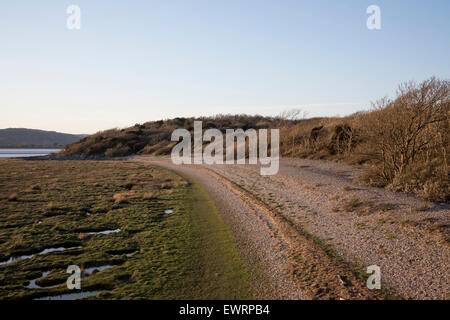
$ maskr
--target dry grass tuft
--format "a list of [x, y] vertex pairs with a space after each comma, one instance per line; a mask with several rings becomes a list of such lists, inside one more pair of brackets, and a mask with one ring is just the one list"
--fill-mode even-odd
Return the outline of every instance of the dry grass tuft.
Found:
[[363, 203], [359, 198], [355, 197], [350, 197], [352, 198], [345, 199], [341, 201], [341, 205], [344, 211], [348, 212], [352, 212], [356, 210], [355, 209], [362, 205]]
[[135, 184], [134, 182], [127, 182], [123, 185], [122, 186], [122, 187], [128, 190], [131, 190]]
[[160, 186], [161, 189], [172, 189], [173, 187], [174, 186], [170, 183], [162, 183]]
[[136, 279], [139, 273], [136, 269], [130, 277], [129, 281], [132, 282]]
[[50, 202], [46, 205], [46, 209], [50, 211], [52, 211], [56, 210], [60, 208], [60, 206], [54, 202]]
[[423, 206], [416, 207], [414, 210], [417, 212], [423, 212], [427, 211], [431, 209], [431, 207], [427, 205], [421, 205]]
[[32, 193], [36, 192], [41, 191], [41, 187], [40, 186], [36, 184], [37, 185], [33, 185], [29, 187], [29, 188], [24, 191], [27, 193]]
[[389, 203], [381, 203], [377, 205], [376, 204], [375, 209], [376, 209], [383, 212], [387, 212], [392, 210], [394, 209], [394, 205], [393, 205]]
[[150, 200], [157, 199], [157, 194], [154, 192], [148, 192], [144, 194], [142, 198], [145, 200]]
[[79, 240], [83, 240], [87, 238], [88, 236], [88, 234], [86, 233], [79, 233], [77, 236], [77, 237]]
[[129, 200], [137, 198], [135, 192], [129, 191], [131, 192], [127, 192], [119, 193], [113, 195], [113, 199], [116, 204], [127, 203], [129, 202]]
[[24, 241], [22, 233], [17, 235], [13, 235], [12, 238], [12, 249], [18, 249], [23, 248], [24, 244]]
[[14, 194], [9, 195], [7, 200], [11, 202], [14, 202], [18, 200], [18, 194], [16, 193], [12, 193]]

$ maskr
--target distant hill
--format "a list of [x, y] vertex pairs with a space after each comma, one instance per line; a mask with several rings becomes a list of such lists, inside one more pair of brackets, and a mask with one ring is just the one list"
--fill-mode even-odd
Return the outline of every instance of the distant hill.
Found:
[[78, 135], [74, 134], [58, 133], [60, 132], [30, 129], [20, 128], [9, 128], [7, 129], [0, 129], [0, 148], [59, 148], [67, 144], [70, 144], [78, 141], [87, 136], [83, 134]]

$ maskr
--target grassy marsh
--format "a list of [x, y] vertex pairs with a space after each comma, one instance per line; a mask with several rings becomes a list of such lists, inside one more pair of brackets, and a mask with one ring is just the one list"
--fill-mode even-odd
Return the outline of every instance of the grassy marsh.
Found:
[[[31, 257], [0, 265], [0, 299], [29, 299], [75, 293], [66, 287], [66, 281], [69, 276], [66, 270], [69, 265], [77, 265], [84, 269], [105, 266], [112, 266], [100, 271], [94, 271], [82, 278], [81, 291], [101, 291], [87, 299], [251, 299], [246, 271], [235, 246], [233, 236], [204, 190], [197, 182], [165, 169], [140, 163], [121, 161], [43, 161], [1, 160], [0, 165], [0, 262], [4, 262], [11, 258], [26, 255]], [[69, 250], [40, 253], [48, 248], [74, 248]], [[33, 279], [37, 287], [27, 288]], [[105, 234], [97, 233], [107, 230], [117, 231]], [[174, 210], [169, 215], [165, 210]]]

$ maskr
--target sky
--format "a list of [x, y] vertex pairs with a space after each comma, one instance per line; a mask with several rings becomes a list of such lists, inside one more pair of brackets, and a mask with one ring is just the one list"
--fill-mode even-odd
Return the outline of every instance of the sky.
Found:
[[[450, 0], [339, 0], [272, 0], [128, 0], [49, 0], [31, 1], [15, 0], [0, 3], [0, 128], [21, 127], [73, 133], [92, 133], [114, 127], [125, 127], [148, 121], [177, 117], [206, 116], [218, 114], [256, 114], [275, 116], [285, 109], [302, 108], [310, 117], [345, 115], [370, 108], [371, 103], [385, 96], [394, 97], [398, 85], [408, 80], [422, 81], [432, 76], [450, 79]], [[381, 30], [369, 30], [365, 23], [370, 15], [365, 11], [369, 5], [379, 5], [381, 12]], [[81, 29], [67, 29], [67, 7], [77, 4], [81, 11]]]

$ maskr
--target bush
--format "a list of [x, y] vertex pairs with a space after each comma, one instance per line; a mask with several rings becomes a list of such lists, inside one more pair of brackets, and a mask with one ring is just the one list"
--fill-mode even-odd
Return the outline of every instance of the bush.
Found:
[[362, 132], [365, 141], [359, 147], [359, 152], [365, 154], [372, 161], [373, 165], [365, 179], [372, 178], [378, 184], [382, 184], [399, 191], [414, 192], [425, 198], [435, 200], [448, 201], [449, 197], [448, 186], [448, 164], [447, 155], [449, 151], [450, 134], [449, 121], [450, 106], [449, 97], [450, 82], [432, 78], [420, 84], [410, 83], [400, 86], [397, 98], [392, 101], [385, 99], [378, 101], [374, 111], [361, 116]]
[[130, 147], [125, 145], [120, 144], [116, 146], [115, 147], [109, 148], [105, 151], [104, 155], [107, 157], [117, 157], [130, 155], [132, 153]]

